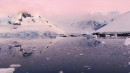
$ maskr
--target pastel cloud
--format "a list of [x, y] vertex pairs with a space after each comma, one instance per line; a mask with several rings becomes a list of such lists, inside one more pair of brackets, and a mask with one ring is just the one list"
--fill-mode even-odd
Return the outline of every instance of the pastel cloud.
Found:
[[23, 10], [26, 10], [34, 12], [38, 12], [42, 13], [46, 15], [51, 15], [56, 14], [58, 15], [62, 14], [60, 15], [69, 14], [81, 14], [88, 13], [101, 12], [118, 11], [122, 13], [130, 10], [130, 0], [0, 0], [0, 10], [1, 14], [3, 12], [15, 12]]

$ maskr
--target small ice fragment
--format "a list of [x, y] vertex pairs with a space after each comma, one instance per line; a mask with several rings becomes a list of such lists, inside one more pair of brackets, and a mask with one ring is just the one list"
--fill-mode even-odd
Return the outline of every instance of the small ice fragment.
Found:
[[105, 41], [100, 42], [103, 44], [105, 44]]
[[88, 68], [89, 71], [91, 68]]
[[33, 49], [33, 51], [36, 51], [38, 49]]
[[130, 44], [130, 38], [126, 38], [125, 42], [124, 43], [125, 46], [129, 46]]
[[81, 53], [78, 55], [82, 56], [85, 54]]
[[50, 60], [52, 58], [46, 58], [46, 60]]
[[124, 52], [123, 54], [125, 55], [128, 54]]
[[21, 66], [20, 64], [12, 64], [11, 63], [10, 68], [17, 68]]
[[66, 53], [69, 55], [71, 53]]
[[89, 71], [91, 68], [91, 66], [84, 66], [85, 69], [86, 67]]
[[84, 68], [87, 68], [91, 66], [89, 66], [84, 66]]

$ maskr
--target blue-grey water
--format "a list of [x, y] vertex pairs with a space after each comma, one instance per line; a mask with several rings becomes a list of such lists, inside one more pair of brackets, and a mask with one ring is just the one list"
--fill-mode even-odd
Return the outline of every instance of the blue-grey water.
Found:
[[64, 37], [66, 38], [47, 39], [40, 39], [30, 40], [24, 39], [20, 40], [16, 39], [2, 39], [0, 42], [0, 68], [10, 68], [8, 67], [12, 64], [20, 64], [21, 66], [15, 69], [14, 73], [130, 73], [130, 48], [128, 45], [127, 47], [123, 45], [124, 41], [124, 39], [93, 39], [87, 40], [86, 38], [82, 37]]

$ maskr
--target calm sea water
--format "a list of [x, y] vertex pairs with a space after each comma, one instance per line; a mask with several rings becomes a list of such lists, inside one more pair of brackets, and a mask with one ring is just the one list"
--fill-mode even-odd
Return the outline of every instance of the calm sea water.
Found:
[[73, 37], [64, 37], [66, 38], [47, 39], [40, 39], [28, 40], [8, 39], [1, 39], [0, 44], [0, 69], [3, 68], [10, 68], [8, 67], [12, 64], [17, 64], [21, 65], [20, 67], [16, 68], [15, 69], [14, 73], [130, 73], [130, 48], [129, 46], [127, 47], [123, 45], [124, 41], [124, 39], [96, 39], [98, 40], [92, 39], [88, 40], [85, 38]]

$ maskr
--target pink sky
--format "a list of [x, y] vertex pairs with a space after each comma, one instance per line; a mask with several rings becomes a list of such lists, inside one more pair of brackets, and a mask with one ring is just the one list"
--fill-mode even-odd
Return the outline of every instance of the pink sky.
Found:
[[130, 0], [0, 0], [0, 13], [4, 13], [21, 11], [22, 10], [26, 10], [34, 12], [38, 12], [46, 15], [53, 15], [53, 14], [57, 15], [74, 14], [81, 14], [88, 13], [103, 12], [118, 11], [122, 13], [123, 13], [130, 10]]

